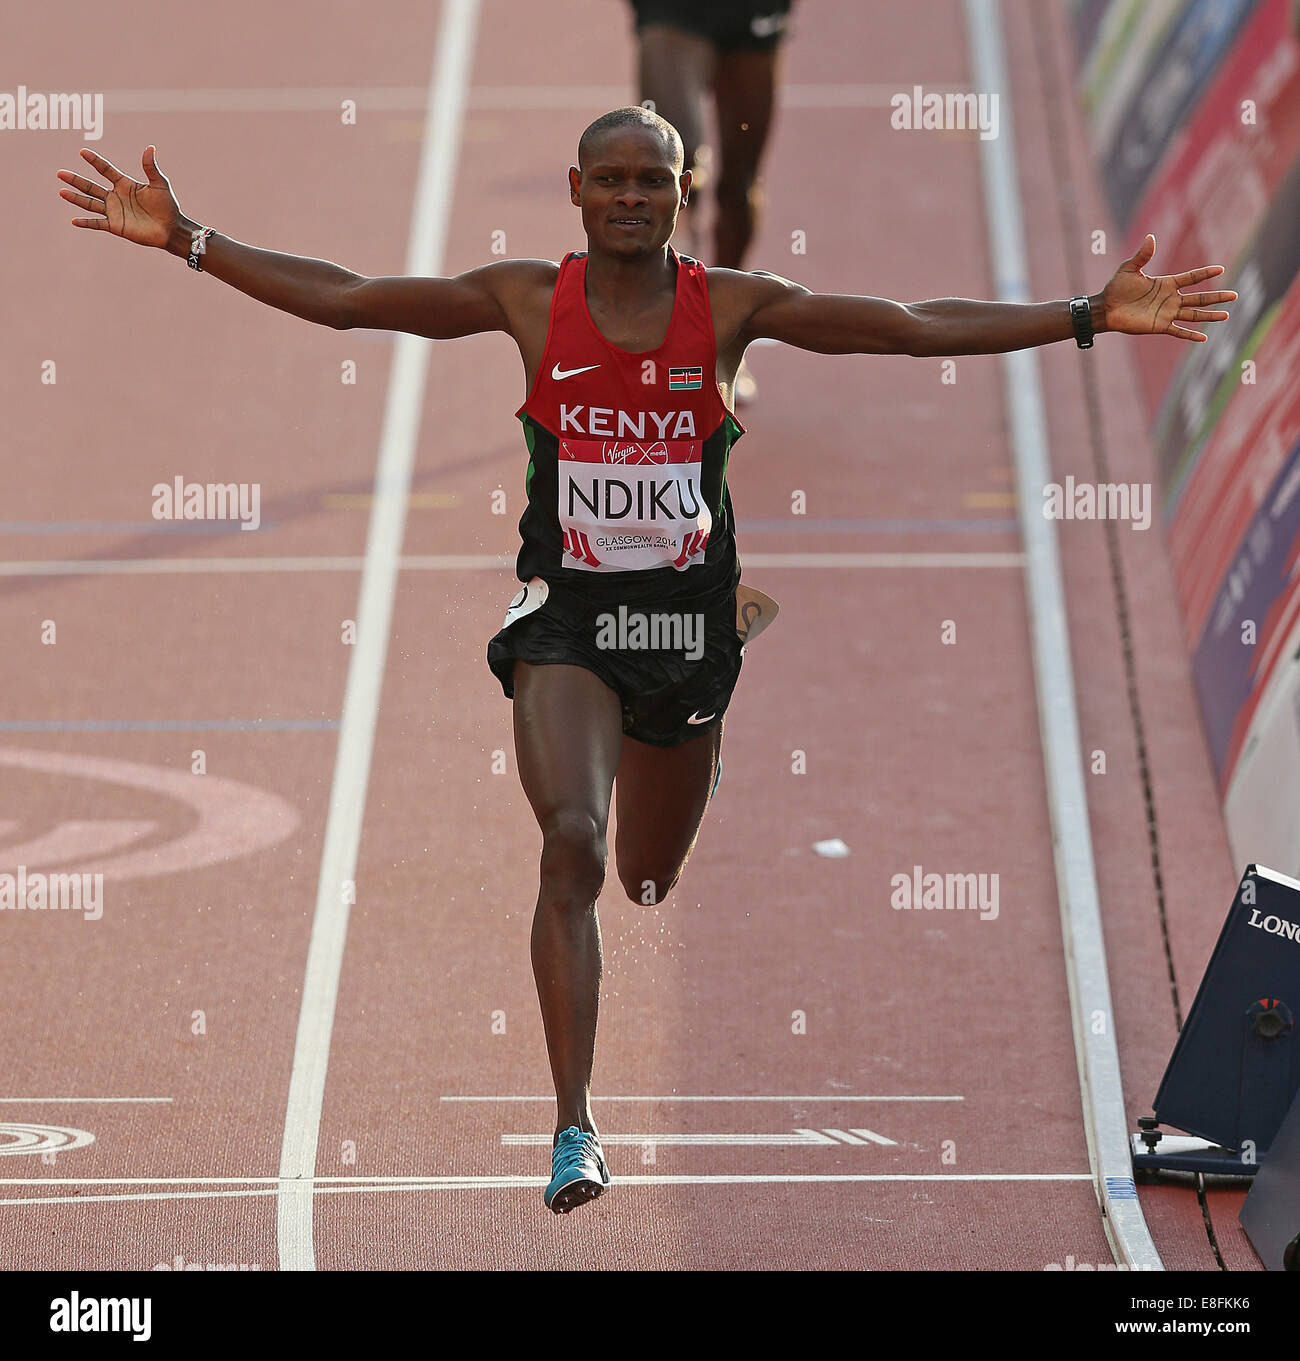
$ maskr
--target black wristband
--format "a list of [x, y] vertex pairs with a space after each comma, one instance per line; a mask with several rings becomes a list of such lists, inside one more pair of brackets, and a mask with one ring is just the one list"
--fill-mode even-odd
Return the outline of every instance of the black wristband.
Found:
[[214, 233], [215, 229], [210, 227], [198, 228], [192, 233], [187, 262], [190, 268], [202, 272], [201, 258], [206, 252], [206, 244], [209, 237]]
[[1076, 345], [1081, 349], [1091, 348], [1094, 343], [1094, 334], [1091, 317], [1091, 300], [1083, 294], [1070, 299], [1069, 306]]

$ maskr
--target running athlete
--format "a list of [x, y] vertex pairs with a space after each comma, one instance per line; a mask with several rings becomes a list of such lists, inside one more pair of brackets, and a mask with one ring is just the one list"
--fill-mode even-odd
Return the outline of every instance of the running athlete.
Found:
[[[719, 0], [705, 5], [696, 0], [631, 0], [638, 43], [638, 71], [641, 99], [678, 129], [684, 143], [684, 169], [692, 172], [695, 204], [688, 217], [697, 215], [706, 166], [713, 168], [713, 150], [705, 143], [704, 108], [706, 93], [713, 96], [718, 137], [716, 177], [711, 186], [715, 205], [712, 266], [742, 270], [763, 207], [759, 167], [772, 124], [780, 45], [787, 31], [792, 0]], [[756, 384], [743, 359], [735, 377], [734, 398], [740, 404], [756, 396]], [[688, 239], [695, 239], [687, 221]]]
[[1234, 291], [1179, 292], [1224, 272], [1217, 264], [1159, 278], [1141, 272], [1156, 248], [1151, 236], [1093, 297], [1028, 305], [944, 298], [910, 305], [875, 297], [817, 294], [771, 273], [706, 269], [668, 244], [691, 185], [679, 136], [660, 116], [636, 106], [608, 113], [586, 128], [568, 178], [572, 203], [580, 209], [588, 248], [556, 262], [501, 260], [452, 278], [364, 277], [326, 261], [276, 253], [236, 242], [184, 217], [150, 146], [143, 153], [144, 182], [136, 182], [89, 149], [80, 153], [107, 184], [61, 170], [62, 197], [91, 214], [72, 223], [168, 251], [262, 302], [325, 326], [405, 331], [438, 340], [500, 330], [514, 339], [523, 360], [527, 397], [519, 413], [530, 454], [517, 574], [524, 585], [488, 650], [489, 665], [511, 698], [520, 778], [542, 833], [539, 889], [532, 929], [532, 958], [557, 1098], [557, 1119], [546, 1205], [561, 1214], [600, 1194], [610, 1179], [589, 1102], [601, 969], [596, 900], [605, 880], [609, 802], [618, 789], [617, 871], [631, 900], [661, 903], [683, 872], [717, 778], [724, 717], [743, 658], [736, 603], [743, 595], [726, 472], [731, 445], [742, 432], [727, 401], [745, 345], [763, 336], [815, 352], [946, 356], [1010, 351], [1110, 331], [1206, 339], [1185, 324], [1221, 321]]
[[757, 170], [771, 127], [780, 45], [787, 28], [792, 0], [724, 0], [703, 6], [695, 0], [631, 0], [638, 42], [638, 73], [641, 97], [678, 130], [684, 146], [684, 169], [694, 174], [697, 201], [701, 186], [698, 161], [713, 159], [705, 143], [704, 102], [706, 92], [714, 95], [719, 141], [717, 178], [712, 188], [718, 208], [714, 234], [713, 266], [740, 269], [754, 234], [760, 202]]

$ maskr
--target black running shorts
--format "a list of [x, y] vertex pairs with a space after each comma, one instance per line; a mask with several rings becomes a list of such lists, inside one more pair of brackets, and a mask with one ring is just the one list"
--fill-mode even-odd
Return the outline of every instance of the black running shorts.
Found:
[[487, 659], [507, 698], [514, 699], [513, 662], [575, 665], [591, 671], [620, 696], [623, 733], [650, 746], [677, 746], [717, 727], [728, 705], [741, 668], [744, 648], [736, 631], [735, 595], [704, 611], [688, 612], [678, 603], [632, 608], [594, 606], [552, 586], [543, 604], [501, 629], [488, 643]]
[[660, 24], [706, 38], [720, 51], [770, 51], [776, 47], [785, 33], [792, 0], [708, 0], [632, 0], [638, 31], [650, 24]]

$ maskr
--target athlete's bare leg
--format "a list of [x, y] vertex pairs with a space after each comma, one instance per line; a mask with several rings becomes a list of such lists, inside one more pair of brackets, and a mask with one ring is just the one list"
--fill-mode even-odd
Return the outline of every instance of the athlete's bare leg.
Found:
[[718, 54], [713, 80], [720, 140], [718, 175], [715, 188], [715, 251], [710, 263], [723, 268], [743, 269], [745, 255], [754, 235], [763, 204], [759, 168], [772, 124], [779, 48], [766, 51], [731, 51]]
[[[706, 38], [662, 24], [649, 24], [639, 31], [639, 83], [642, 100], [652, 100], [656, 112], [675, 127], [682, 139], [685, 153], [684, 169], [700, 174], [699, 154], [704, 142], [704, 100], [713, 79], [714, 47]], [[677, 232], [686, 232], [686, 240], [692, 241], [691, 251], [699, 251], [694, 239], [698, 213], [693, 206], [706, 186], [702, 179], [691, 188], [690, 205], [679, 214]]]
[[622, 747], [621, 706], [616, 693], [589, 671], [572, 665], [534, 665], [514, 662], [514, 734], [521, 781], [543, 835], [539, 890], [531, 936], [532, 960], [557, 1098], [557, 1133], [571, 1126], [596, 1132], [590, 1106], [590, 1088], [602, 966], [601, 942], [596, 907], [607, 865], [607, 829], [611, 790]]
[[699, 833], [717, 767], [725, 719], [714, 728], [671, 749], [652, 746], [625, 736], [616, 782], [617, 813], [616, 862], [620, 881], [632, 902], [647, 904], [661, 902], [679, 879]]

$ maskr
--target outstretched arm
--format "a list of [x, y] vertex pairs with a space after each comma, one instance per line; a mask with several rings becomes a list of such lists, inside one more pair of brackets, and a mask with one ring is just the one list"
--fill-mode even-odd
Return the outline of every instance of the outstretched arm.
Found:
[[[247, 245], [220, 234], [209, 236], [202, 260], [203, 271], [266, 304], [316, 323], [338, 329], [367, 328], [406, 331], [438, 340], [509, 328], [499, 293], [512, 262], [497, 262], [453, 278], [393, 277], [368, 278], [328, 261], [280, 253]], [[65, 170], [57, 177], [72, 188], [61, 189], [60, 196], [93, 215], [72, 220], [75, 227], [108, 232], [138, 244], [154, 247], [186, 258], [196, 224], [183, 215], [169, 182], [156, 165], [154, 146], [148, 146], [141, 159], [146, 182], [135, 181], [100, 156], [83, 148], [81, 156], [107, 181], [106, 185]]]
[[[766, 337], [819, 353], [863, 353], [950, 356], [1013, 351], [1073, 338], [1068, 302], [1021, 304], [950, 298], [905, 304], [880, 298], [815, 293], [774, 275], [754, 275], [753, 307], [742, 333], [745, 341]], [[1141, 269], [1155, 254], [1155, 237], [1148, 235], [1135, 255], [1120, 265], [1103, 291], [1089, 298], [1094, 333], [1165, 334], [1200, 343], [1207, 336], [1180, 323], [1206, 323], [1228, 319], [1227, 311], [1206, 309], [1237, 299], [1234, 291], [1184, 292], [1179, 291], [1223, 273], [1223, 266], [1205, 266], [1172, 276], [1146, 276]]]

